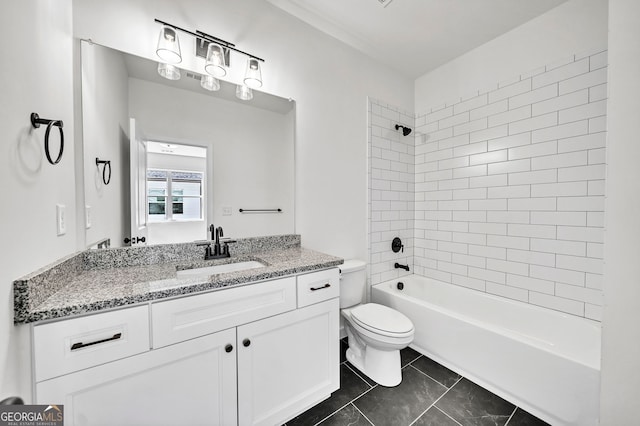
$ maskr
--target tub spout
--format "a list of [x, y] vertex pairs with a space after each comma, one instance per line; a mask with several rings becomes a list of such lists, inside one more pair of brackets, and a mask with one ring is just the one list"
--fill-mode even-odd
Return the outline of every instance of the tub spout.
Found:
[[408, 271], [410, 271], [408, 263], [407, 265], [402, 265], [396, 262], [394, 266], [397, 270], [399, 268]]

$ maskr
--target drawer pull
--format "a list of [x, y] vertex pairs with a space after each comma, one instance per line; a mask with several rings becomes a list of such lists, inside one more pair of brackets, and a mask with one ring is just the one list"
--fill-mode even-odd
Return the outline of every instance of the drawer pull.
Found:
[[328, 288], [331, 286], [330, 283], [327, 283], [322, 286], [316, 287], [310, 287], [311, 292], [312, 291], [315, 291], [323, 289]]
[[94, 345], [103, 343], [120, 339], [122, 337], [122, 333], [117, 333], [112, 336], [112, 337], [95, 341], [86, 343], [79, 342], [75, 343], [71, 346], [71, 351]]

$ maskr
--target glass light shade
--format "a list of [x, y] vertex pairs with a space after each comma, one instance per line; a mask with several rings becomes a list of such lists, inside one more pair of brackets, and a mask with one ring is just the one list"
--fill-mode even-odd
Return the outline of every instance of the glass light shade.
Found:
[[220, 84], [219, 80], [218, 80], [212, 76], [208, 75], [202, 75], [201, 78], [201, 87], [207, 90], [212, 91], [216, 91], [220, 90]]
[[237, 85], [236, 90], [236, 97], [242, 100], [247, 101], [252, 99], [253, 98], [253, 94], [252, 89], [248, 87], [245, 85]]
[[180, 63], [182, 59], [181, 54], [180, 46], [177, 34], [175, 29], [164, 25], [160, 33], [156, 52], [159, 57], [164, 61], [168, 63]]
[[158, 63], [158, 73], [163, 77], [169, 80], [179, 80], [181, 76], [180, 69], [173, 65], [165, 63]]
[[224, 77], [227, 73], [224, 52], [223, 48], [218, 44], [214, 43], [210, 43], [208, 47], [207, 52], [205, 70], [207, 73], [215, 77]]
[[258, 60], [254, 58], [249, 58], [247, 63], [244, 81], [245, 85], [251, 88], [258, 88], [262, 86], [262, 81], [261, 70], [260, 65]]

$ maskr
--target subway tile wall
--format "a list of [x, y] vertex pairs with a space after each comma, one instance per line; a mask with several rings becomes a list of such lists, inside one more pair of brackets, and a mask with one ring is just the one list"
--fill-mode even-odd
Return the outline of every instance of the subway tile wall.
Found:
[[389, 131], [394, 121], [411, 119], [383, 104], [370, 102], [370, 170], [371, 284], [399, 275], [389, 266], [394, 258], [387, 249], [393, 233], [409, 234], [414, 223], [414, 239], [406, 256], [413, 254], [413, 269], [415, 273], [457, 285], [597, 320], [601, 316], [602, 290], [607, 75], [607, 51], [599, 51], [577, 55], [497, 85], [484, 93], [478, 92], [416, 116], [415, 156], [415, 212], [410, 201], [414, 188], [410, 180], [412, 151], [405, 141]]
[[[395, 131], [395, 125], [400, 124], [414, 128], [415, 116], [412, 112], [404, 111], [380, 101], [368, 98], [368, 175], [369, 253], [368, 270], [371, 285], [413, 273], [415, 194], [414, 190], [415, 168], [415, 152], [414, 131], [408, 136], [403, 136], [401, 131]], [[396, 254], [392, 251], [391, 244], [394, 237], [400, 237], [405, 248]], [[410, 267], [409, 272], [394, 267], [396, 262]]]

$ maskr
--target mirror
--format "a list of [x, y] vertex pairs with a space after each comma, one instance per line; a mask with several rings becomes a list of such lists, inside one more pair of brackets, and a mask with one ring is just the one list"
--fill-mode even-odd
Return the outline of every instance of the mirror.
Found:
[[[224, 227], [225, 236], [234, 238], [294, 233], [294, 145], [295, 101], [256, 91], [252, 100], [243, 102], [235, 97], [236, 84], [220, 80], [220, 91], [208, 91], [201, 87], [199, 74], [181, 69], [180, 80], [167, 80], [159, 75], [157, 62], [84, 41], [81, 45], [82, 79], [82, 122], [86, 227], [86, 246], [105, 246], [108, 239], [112, 246], [184, 242], [210, 238], [209, 223]], [[105, 184], [103, 163], [97, 165], [96, 158], [110, 162], [111, 179]]]

